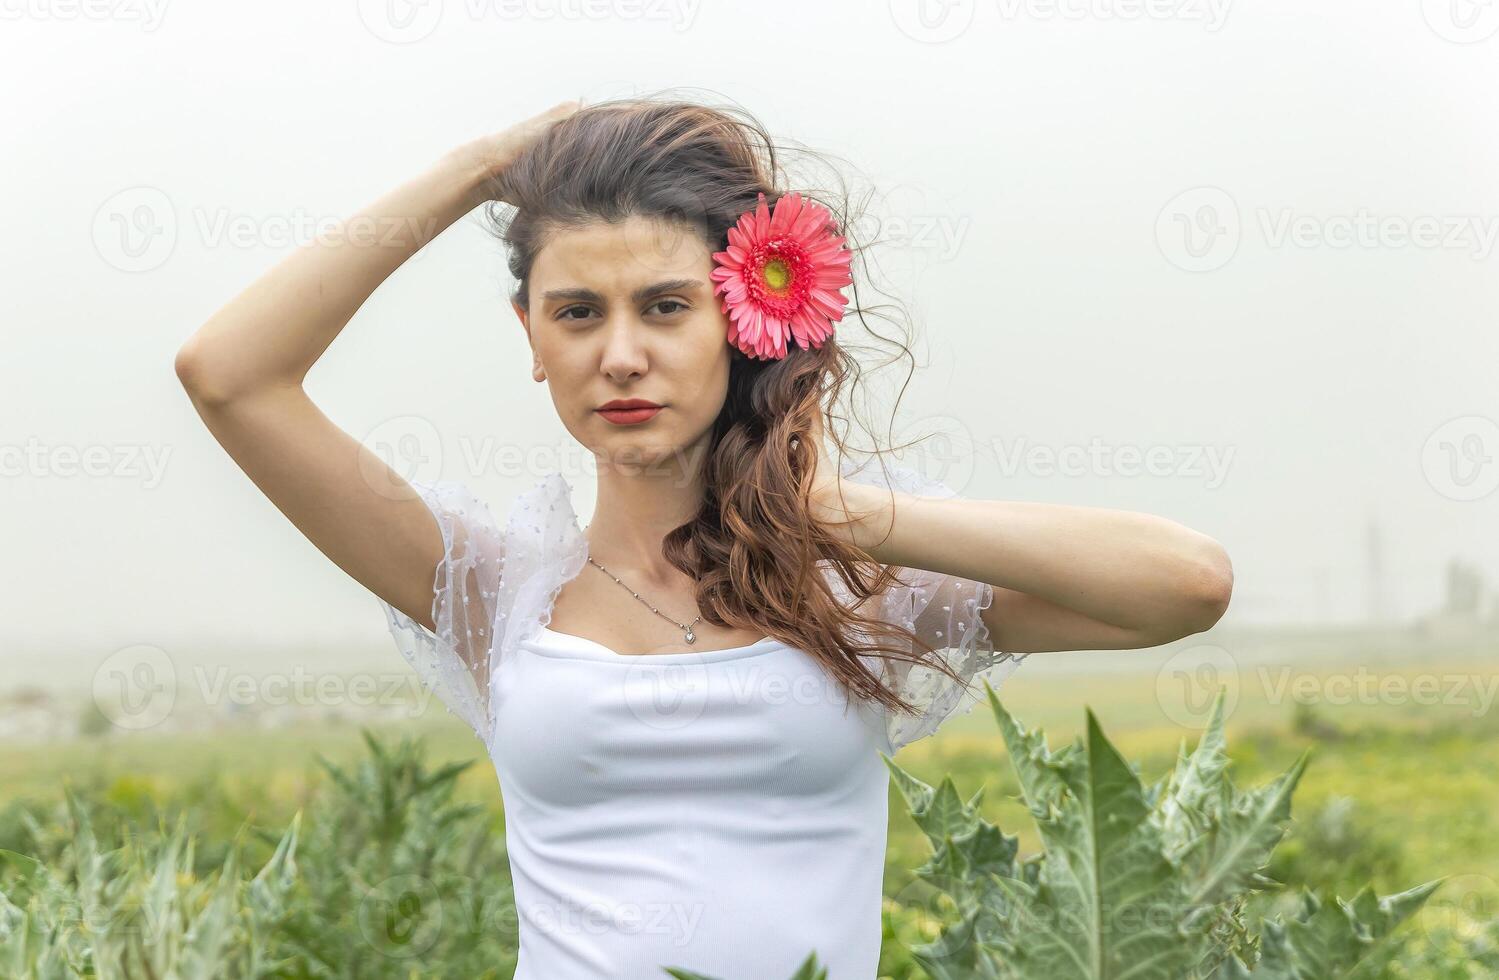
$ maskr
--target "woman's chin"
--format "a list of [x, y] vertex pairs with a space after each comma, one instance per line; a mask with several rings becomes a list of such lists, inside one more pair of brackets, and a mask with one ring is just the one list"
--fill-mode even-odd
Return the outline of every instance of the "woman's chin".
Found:
[[679, 458], [686, 460], [686, 451], [667, 438], [646, 436], [642, 433], [615, 432], [603, 434], [607, 437], [590, 448], [598, 462], [599, 468], [611, 467], [626, 473], [660, 468]]

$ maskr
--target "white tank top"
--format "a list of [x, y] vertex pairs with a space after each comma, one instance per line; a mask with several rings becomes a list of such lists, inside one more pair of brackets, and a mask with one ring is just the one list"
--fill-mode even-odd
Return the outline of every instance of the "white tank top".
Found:
[[833, 977], [875, 978], [879, 956], [889, 774], [878, 753], [888, 750], [879, 713], [846, 700], [812, 657], [775, 639], [703, 653], [630, 656], [583, 639], [546, 630], [524, 643], [497, 686], [493, 759], [499, 776], [522, 940], [516, 980], [665, 976], [666, 965], [723, 978], [788, 978], [814, 948]]
[[[452, 712], [474, 729], [494, 764], [500, 785], [519, 930], [518, 980], [593, 980], [663, 976], [669, 966], [730, 980], [788, 978], [814, 949], [833, 979], [873, 980], [878, 972], [889, 775], [882, 760], [983, 698], [981, 676], [997, 689], [1023, 656], [995, 653], [979, 612], [993, 601], [988, 584], [910, 568], [880, 600], [883, 618], [912, 629], [970, 682], [965, 688], [929, 667], [891, 668], [872, 655], [865, 661], [919, 709], [913, 717], [846, 694], [813, 657], [774, 637], [722, 650], [634, 655], [547, 626], [557, 592], [585, 566], [587, 550], [565, 479], [555, 472], [515, 499], [503, 527], [463, 483], [413, 483], [442, 529], [446, 552], [435, 573], [432, 632], [382, 601], [400, 651]], [[845, 467], [845, 478], [944, 497], [953, 491], [899, 467], [890, 482]], [[835, 595], [849, 599], [836, 575], [828, 573]]]

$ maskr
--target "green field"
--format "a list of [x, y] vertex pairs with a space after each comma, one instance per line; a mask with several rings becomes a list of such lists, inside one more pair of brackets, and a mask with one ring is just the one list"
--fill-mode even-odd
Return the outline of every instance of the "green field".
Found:
[[[1448, 651], [1405, 660], [1386, 655], [1308, 657], [1291, 674], [1322, 699], [1300, 708], [1273, 659], [1245, 657], [1236, 675], [1174, 671], [1166, 662], [1168, 652], [1035, 656], [1005, 684], [1000, 699], [1028, 726], [1043, 726], [1053, 747], [1082, 731], [1085, 706], [1092, 709], [1125, 757], [1138, 763], [1147, 782], [1164, 775], [1184, 738], [1190, 749], [1199, 732], [1181, 716], [1190, 707], [1180, 689], [1180, 678], [1228, 685], [1234, 706], [1226, 726], [1234, 779], [1241, 786], [1265, 783], [1311, 747], [1311, 764], [1294, 799], [1294, 829], [1271, 866], [1276, 878], [1349, 893], [1367, 881], [1386, 894], [1446, 875], [1451, 881], [1446, 895], [1433, 900], [1437, 913], [1484, 919], [1499, 905], [1499, 845], [1493, 832], [1499, 799], [1499, 722], [1483, 691], [1499, 672], [1492, 657]], [[63, 782], [97, 794], [125, 811], [147, 813], [159, 802], [177, 800], [200, 806], [196, 829], [206, 837], [228, 838], [243, 821], [277, 829], [316, 796], [327, 779], [315, 755], [354, 765], [368, 750], [352, 725], [308, 725], [271, 731], [247, 730], [187, 736], [115, 734], [43, 746], [0, 746], [0, 803], [12, 817], [20, 805], [39, 810], [59, 799]], [[1020, 835], [1022, 854], [1039, 846], [986, 704], [950, 720], [938, 736], [911, 745], [896, 757], [899, 764], [930, 783], [950, 772], [963, 797], [986, 785], [985, 814], [1006, 832]], [[931, 936], [931, 923], [904, 908], [914, 869], [930, 852], [893, 789], [886, 878], [889, 918], [883, 968], [892, 977], [919, 976], [902, 947]], [[423, 735], [430, 763], [478, 759], [461, 777], [459, 797], [485, 806], [497, 835], [502, 824], [495, 773], [479, 755], [477, 740], [439, 707], [420, 720], [385, 724], [380, 736]], [[1362, 673], [1375, 675], [1373, 697], [1346, 696]], [[1412, 682], [1434, 677], [1435, 690], [1414, 697]], [[15, 835], [17, 823], [8, 817], [0, 833]], [[0, 840], [0, 847], [16, 849], [17, 840]]]

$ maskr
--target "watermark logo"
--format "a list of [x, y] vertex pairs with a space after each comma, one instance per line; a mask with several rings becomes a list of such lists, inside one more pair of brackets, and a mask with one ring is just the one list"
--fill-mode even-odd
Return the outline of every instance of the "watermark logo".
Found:
[[650, 662], [654, 654], [635, 657], [622, 680], [624, 700], [633, 717], [649, 728], [660, 730], [674, 730], [684, 728], [700, 718], [710, 696], [710, 680], [706, 663], [693, 659]]
[[[1253, 225], [1268, 249], [1333, 250], [1437, 250], [1463, 252], [1476, 262], [1490, 258], [1499, 242], [1499, 217], [1468, 214], [1378, 214], [1363, 206], [1352, 213], [1306, 214], [1287, 207], [1253, 209]], [[1205, 272], [1220, 268], [1233, 259], [1246, 232], [1235, 197], [1220, 187], [1200, 186], [1181, 193], [1166, 203], [1157, 216], [1154, 234], [1161, 253], [1173, 265], [1187, 272]]]
[[[961, 418], [949, 416], [924, 416], [906, 425], [892, 442], [895, 449], [882, 457], [846, 461], [845, 467], [858, 466], [861, 474], [855, 481], [880, 483], [885, 481], [884, 470], [905, 468], [914, 471], [922, 481], [940, 484], [958, 495], [963, 494], [973, 480], [976, 460], [975, 443], [972, 433]], [[900, 490], [900, 484], [892, 478], [891, 482]]]
[[1216, 489], [1226, 482], [1237, 447], [1195, 444], [1110, 445], [1095, 437], [1085, 446], [1072, 444], [1058, 446], [1035, 444], [1019, 436], [1007, 446], [996, 436], [992, 444], [1003, 474], [1012, 477], [1022, 473], [1037, 477], [1137, 477], [1202, 479], [1207, 489]]
[[1470, 501], [1489, 496], [1499, 485], [1499, 465], [1495, 464], [1499, 451], [1499, 424], [1487, 417], [1472, 415], [1448, 420], [1431, 433], [1422, 447], [1421, 466], [1428, 484], [1439, 493], [1453, 500]]
[[[1217, 33], [1226, 23], [1233, 0], [993, 0], [999, 19], [1008, 23], [1027, 21], [1043, 23], [1088, 21], [1161, 22], [1200, 24], [1210, 33]], [[973, 23], [976, 5], [970, 0], [890, 0], [890, 16], [899, 31], [915, 41], [932, 44], [950, 41], [966, 32]]]
[[1305, 249], [1436, 249], [1467, 252], [1475, 261], [1490, 257], [1499, 238], [1499, 219], [1473, 215], [1377, 215], [1362, 207], [1354, 214], [1313, 215], [1299, 214], [1288, 208], [1273, 210], [1261, 208], [1257, 212], [1258, 222], [1267, 245], [1275, 249], [1290, 247]]
[[64, 478], [83, 477], [94, 479], [124, 479], [140, 481], [144, 489], [154, 489], [163, 482], [171, 446], [122, 444], [48, 445], [31, 436], [24, 444], [0, 444], [0, 477]]
[[153, 32], [162, 25], [169, 0], [8, 0], [0, 5], [0, 21], [10, 20], [59, 21], [70, 22], [79, 20], [96, 21], [138, 22], [143, 32]]
[[1143, 21], [1197, 23], [1203, 24], [1208, 32], [1215, 33], [1225, 25], [1233, 0], [996, 0], [1001, 15], [1005, 20], [1068, 21]]
[[373, 948], [392, 958], [409, 958], [428, 952], [440, 938], [443, 922], [443, 905], [441, 897], [432, 881], [416, 874], [403, 874], [389, 877], [373, 884], [361, 900], [356, 915], [359, 930]]
[[1474, 718], [1486, 715], [1499, 692], [1499, 675], [1489, 676], [1460, 673], [1441, 674], [1419, 673], [1409, 676], [1397, 673], [1378, 673], [1361, 666], [1351, 672], [1336, 671], [1323, 675], [1297, 671], [1287, 665], [1274, 669], [1259, 667], [1257, 672], [1267, 703], [1278, 706], [1290, 699], [1303, 704], [1323, 704], [1335, 706], [1402, 706], [1407, 705], [1467, 707]]
[[908, 184], [901, 184], [880, 195], [881, 213], [870, 210], [862, 210], [850, 220], [843, 231], [854, 241], [870, 244], [875, 243], [932, 263], [944, 263], [955, 259], [965, 244], [972, 225], [972, 215], [957, 213], [933, 204], [921, 188]]
[[668, 901], [626, 902], [606, 902], [599, 899], [576, 903], [527, 903], [522, 910], [525, 919], [540, 933], [551, 935], [601, 935], [618, 933], [654, 935], [676, 947], [683, 947], [690, 943], [705, 910], [705, 904]]
[[179, 209], [162, 189], [143, 185], [119, 191], [104, 202], [94, 215], [91, 233], [96, 251], [110, 267], [130, 274], [158, 269], [172, 257], [181, 237], [196, 235], [196, 241], [206, 248], [265, 248], [278, 249], [315, 244], [321, 247], [401, 248], [408, 252], [407, 262], [418, 260], [440, 230], [436, 219], [359, 214], [349, 218], [336, 215], [317, 215], [300, 208], [260, 215], [237, 212], [229, 208], [198, 205], [185, 209], [186, 221], [180, 218]]
[[441, 22], [443, 10], [442, 0], [356, 0], [358, 16], [368, 31], [379, 40], [394, 44], [408, 44], [422, 40], [431, 35]]
[[177, 240], [177, 221], [175, 209], [167, 195], [157, 187], [135, 186], [118, 192], [105, 201], [95, 213], [92, 224], [92, 239], [97, 252], [110, 266], [125, 272], [145, 272], [161, 266], [173, 253]]
[[92, 681], [93, 702], [99, 711], [112, 725], [125, 730], [146, 730], [161, 724], [172, 712], [177, 696], [177, 678], [175, 666], [169, 655], [162, 649], [148, 644], [138, 644], [115, 651], [103, 659], [94, 670]]
[[1485, 41], [1499, 31], [1499, 3], [1494, 0], [1422, 0], [1422, 13], [1430, 29], [1442, 39], [1462, 45]]
[[1439, 888], [1427, 899], [1415, 917], [1415, 928], [1426, 936], [1428, 941], [1443, 942], [1462, 935], [1476, 935], [1499, 919], [1499, 882], [1484, 874], [1466, 873], [1446, 877]]
[[[701, 5], [700, 0], [462, 0], [451, 5], [451, 11], [472, 23], [493, 19], [504, 22], [529, 21], [599, 22], [607, 20], [652, 21], [669, 24], [673, 31], [682, 32], [692, 28]], [[443, 21], [446, 6], [442, 0], [356, 0], [359, 18], [369, 32], [379, 40], [394, 44], [411, 44], [428, 38]]]
[[[366, 484], [382, 496], [392, 499], [410, 499], [406, 486], [414, 482], [430, 483], [439, 479], [442, 472], [443, 452], [441, 434], [431, 420], [421, 416], [405, 415], [386, 419], [370, 430], [360, 442], [370, 452], [359, 454], [359, 471]], [[401, 479], [392, 481], [391, 472]]]
[[200, 665], [193, 668], [192, 676], [204, 703], [208, 705], [232, 705], [242, 707], [319, 707], [348, 706], [363, 707], [414, 704], [424, 711], [433, 692], [423, 686], [419, 677], [408, 671], [386, 674], [359, 673], [346, 677], [331, 673], [316, 673], [299, 664], [291, 672], [256, 675], [222, 666], [210, 668]]
[[1211, 186], [1199, 186], [1177, 195], [1162, 208], [1157, 217], [1155, 229], [1156, 242], [1164, 257], [1175, 266], [1189, 272], [1203, 272], [1217, 269], [1228, 263], [1236, 254], [1241, 238], [1240, 212], [1234, 198], [1222, 188]]
[[1240, 675], [1237, 661], [1224, 647], [1210, 644], [1197, 644], [1174, 653], [1159, 669], [1156, 680], [1156, 699], [1161, 710], [1172, 722], [1185, 728], [1206, 729], [1214, 701], [1221, 689], [1224, 695], [1224, 719], [1230, 717], [1236, 707], [1240, 692]]
[[934, 44], [950, 41], [964, 33], [974, 20], [975, 0], [889, 0], [889, 15], [899, 31], [911, 39], [921, 43]]

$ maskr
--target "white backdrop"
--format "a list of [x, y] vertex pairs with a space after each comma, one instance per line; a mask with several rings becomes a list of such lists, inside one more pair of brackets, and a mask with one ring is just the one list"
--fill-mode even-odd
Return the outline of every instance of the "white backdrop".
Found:
[[[250, 484], [202, 427], [171, 370], [175, 349], [211, 313], [286, 252], [308, 222], [349, 214], [457, 143], [574, 96], [589, 101], [674, 87], [737, 101], [781, 136], [836, 154], [887, 196], [897, 242], [885, 270], [921, 317], [923, 368], [902, 403], [905, 422], [962, 436], [948, 476], [964, 494], [1147, 509], [1224, 541], [1238, 574], [1230, 621], [1355, 620], [1369, 612], [1368, 526], [1380, 528], [1388, 608], [1405, 617], [1439, 602], [1445, 562], [1459, 556], [1499, 579], [1498, 451], [1499, 151], [1491, 99], [1499, 84], [1499, 5], [1193, 0], [825, 4], [388, 0], [328, 4], [0, 0], [0, 185], [5, 192], [0, 427], [0, 659], [16, 670], [55, 650], [96, 654], [132, 644], [368, 649], [388, 643], [375, 599], [324, 558]], [[398, 447], [414, 433], [428, 466], [470, 480], [499, 508], [568, 446], [506, 303], [503, 256], [470, 217], [383, 285], [314, 370], [308, 386], [324, 411], [355, 435]], [[587, 515], [594, 485], [564, 460]]]

